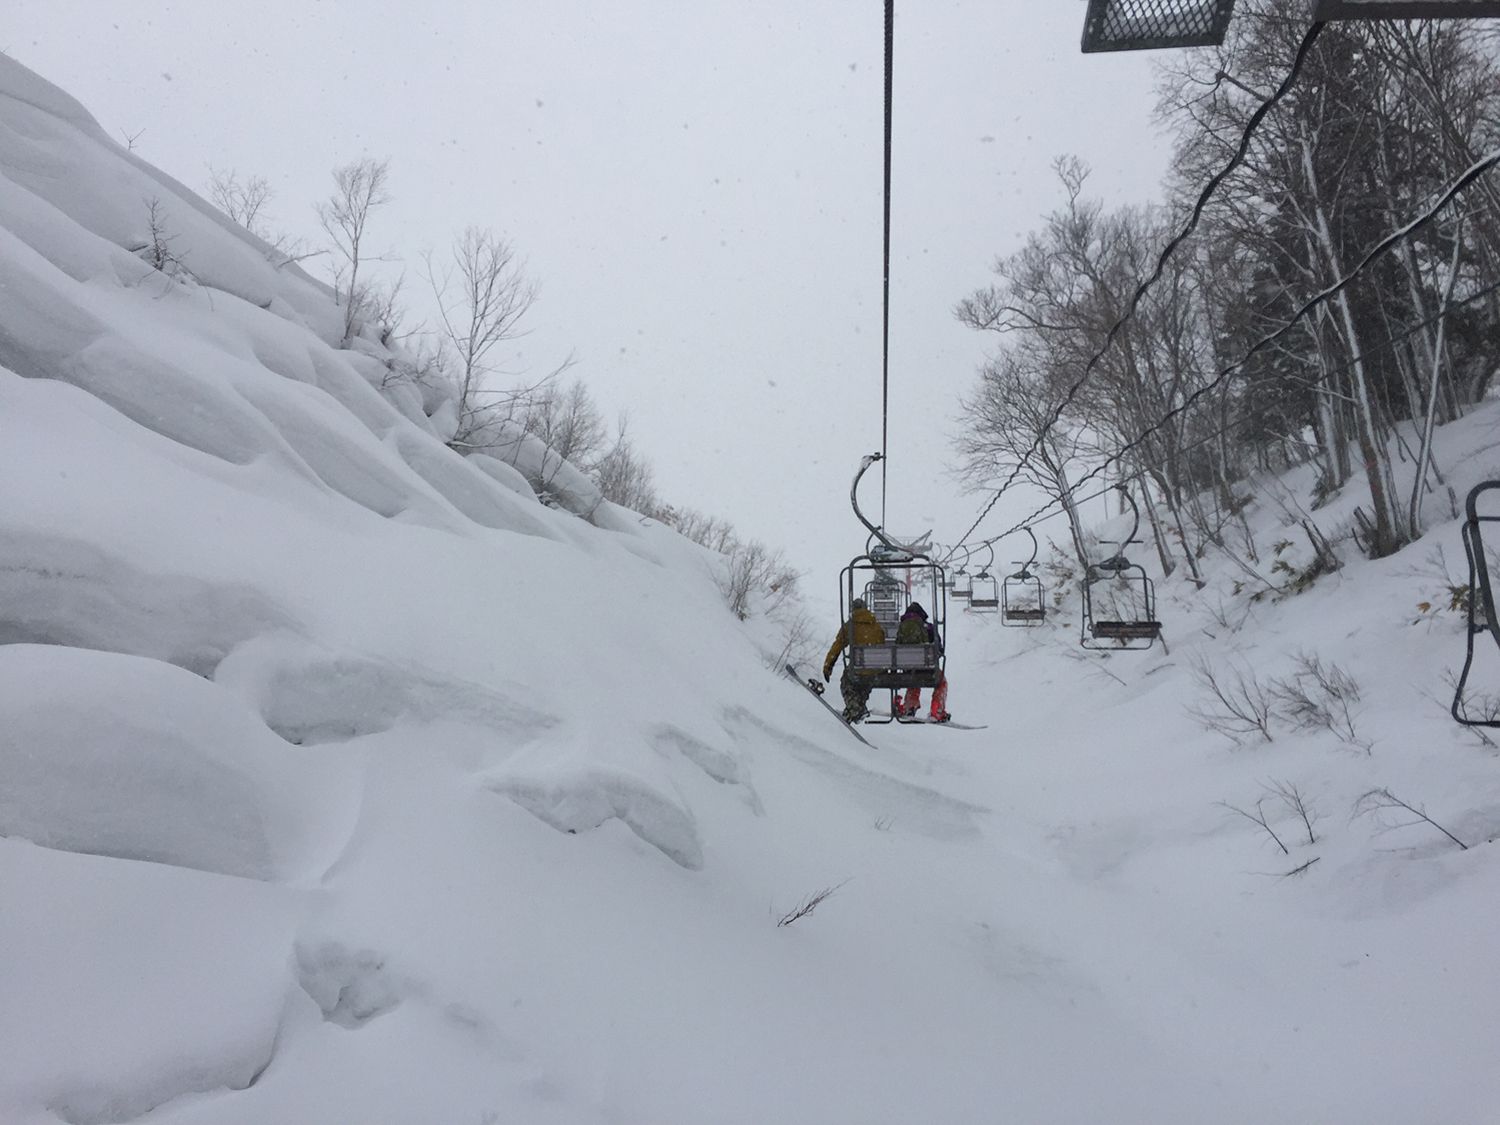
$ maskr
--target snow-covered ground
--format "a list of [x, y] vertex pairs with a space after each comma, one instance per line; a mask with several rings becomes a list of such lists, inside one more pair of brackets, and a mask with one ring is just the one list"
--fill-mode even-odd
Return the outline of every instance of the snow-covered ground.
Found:
[[[1210, 554], [1206, 592], [1175, 576], [1160, 585], [1168, 651], [1090, 657], [1075, 645], [1076, 600], [1040, 630], [1005, 629], [993, 615], [953, 615], [950, 709], [983, 731], [878, 726], [865, 749], [776, 666], [762, 633], [724, 609], [711, 555], [664, 528], [603, 505], [588, 518], [538, 504], [520, 473], [463, 460], [441, 443], [441, 399], [389, 385], [388, 353], [372, 340], [339, 351], [340, 317], [327, 290], [110, 141], [68, 97], [0, 55], [0, 906], [0, 1122], [95, 1123], [910, 1122], [1482, 1122], [1500, 1119], [1500, 969], [1493, 951], [1500, 913], [1500, 768], [1496, 749], [1447, 719], [1444, 674], [1461, 657], [1462, 633], [1430, 558], [1440, 543], [1459, 582], [1456, 521], [1391, 560], [1347, 563], [1300, 595], [1251, 601], [1244, 570]], [[1352, 731], [1274, 729], [1236, 743], [1187, 713], [1205, 702], [1193, 662], [1285, 680], [1310, 656], [1358, 683]], [[1440, 434], [1439, 457], [1459, 491], [1500, 469], [1499, 407], [1490, 404]], [[1260, 571], [1303, 564], [1306, 541], [1275, 503], [1249, 510]], [[151, 199], [192, 276], [166, 277], [141, 261]], [[1373, 788], [1420, 806], [1469, 848], [1409, 816], [1352, 815]], [[1354, 484], [1315, 518], [1335, 533], [1358, 499]], [[777, 919], [827, 887], [833, 895], [790, 926]], [[1268, 785], [1304, 795], [1311, 830]]]

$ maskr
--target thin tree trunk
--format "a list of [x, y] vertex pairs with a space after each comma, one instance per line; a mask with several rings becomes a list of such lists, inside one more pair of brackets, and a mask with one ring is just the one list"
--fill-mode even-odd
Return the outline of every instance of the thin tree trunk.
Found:
[[1457, 275], [1462, 244], [1461, 223], [1455, 242], [1453, 257], [1439, 310], [1435, 345], [1432, 358], [1432, 377], [1424, 427], [1417, 459], [1415, 478], [1409, 513], [1409, 523], [1413, 538], [1421, 534], [1421, 510], [1427, 475], [1427, 464], [1430, 453], [1441, 374], [1441, 362], [1444, 351], [1447, 313]]

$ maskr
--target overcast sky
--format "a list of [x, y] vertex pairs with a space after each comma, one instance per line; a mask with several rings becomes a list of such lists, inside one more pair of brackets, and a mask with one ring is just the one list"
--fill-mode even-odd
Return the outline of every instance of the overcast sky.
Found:
[[[848, 485], [861, 454], [879, 449], [883, 7], [879, 0], [429, 0], [421, 4], [315, 0], [7, 0], [0, 48], [84, 102], [112, 135], [133, 134], [138, 154], [202, 192], [209, 165], [267, 177], [277, 193], [269, 208], [275, 228], [315, 238], [311, 204], [329, 193], [331, 168], [363, 155], [390, 158], [393, 201], [372, 223], [372, 242], [405, 262], [415, 313], [423, 315], [418, 255], [472, 222], [506, 233], [542, 287], [518, 365], [539, 374], [567, 355], [609, 415], [624, 409], [665, 500], [726, 517], [745, 533], [785, 549], [821, 602], [865, 538], [848, 507]], [[1092, 192], [1113, 205], [1156, 198], [1169, 146], [1152, 128], [1151, 55], [1080, 55], [1081, 0], [897, 0], [895, 73], [889, 526], [952, 541], [969, 525], [984, 498], [960, 494], [949, 474], [958, 403], [989, 343], [956, 323], [951, 310], [1059, 199], [1051, 161], [1075, 153], [1093, 166]], [[1007, 497], [986, 526], [998, 531], [1027, 510]]]

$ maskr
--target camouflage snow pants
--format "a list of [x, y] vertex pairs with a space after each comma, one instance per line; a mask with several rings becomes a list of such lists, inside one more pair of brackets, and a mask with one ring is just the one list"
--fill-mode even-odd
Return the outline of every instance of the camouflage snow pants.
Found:
[[852, 723], [861, 720], [868, 712], [868, 699], [873, 689], [868, 676], [855, 674], [846, 665], [840, 680], [840, 689], [845, 705], [843, 713], [846, 720]]

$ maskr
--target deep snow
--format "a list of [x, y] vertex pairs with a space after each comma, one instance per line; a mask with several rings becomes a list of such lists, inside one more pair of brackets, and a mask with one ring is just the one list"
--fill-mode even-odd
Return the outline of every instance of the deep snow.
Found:
[[[1446, 719], [1443, 674], [1461, 655], [1458, 616], [1416, 607], [1442, 593], [1428, 557], [1440, 543], [1457, 569], [1456, 522], [1443, 524], [1393, 560], [1348, 563], [1301, 595], [1250, 602], [1242, 570], [1211, 554], [1209, 591], [1162, 581], [1168, 651], [1087, 657], [1075, 646], [1076, 600], [1040, 630], [1005, 630], [993, 615], [953, 614], [950, 708], [988, 730], [873, 727], [863, 748], [778, 669], [774, 638], [728, 613], [713, 581], [717, 559], [653, 522], [574, 496], [576, 512], [539, 505], [522, 473], [463, 460], [442, 444], [440, 400], [386, 386], [388, 353], [372, 340], [338, 351], [339, 315], [327, 290], [108, 139], [68, 97], [0, 55], [0, 763], [0, 1119], [8, 1123], [517, 1122], [1478, 1122], [1500, 1118], [1497, 1011], [1500, 796], [1496, 750]], [[1233, 743], [1192, 720], [1194, 656], [1284, 676], [1300, 651], [1337, 664], [1361, 684], [1354, 741], [1277, 727], [1274, 741]], [[1442, 433], [1439, 455], [1459, 490], [1500, 468], [1492, 403]], [[1309, 844], [1286, 809], [1265, 805], [1289, 852], [1221, 803], [1253, 809], [1268, 780], [1294, 781], [1319, 815]], [[1412, 800], [1472, 846], [1464, 852], [1431, 829], [1350, 816], [1359, 795], [1380, 786]], [[156, 198], [194, 278], [165, 278], [136, 256]], [[1289, 521], [1265, 500], [1249, 511], [1262, 573]], [[775, 921], [812, 893], [838, 887], [814, 914], [782, 928]], [[1316, 519], [1335, 532], [1359, 497], [1354, 484]]]

